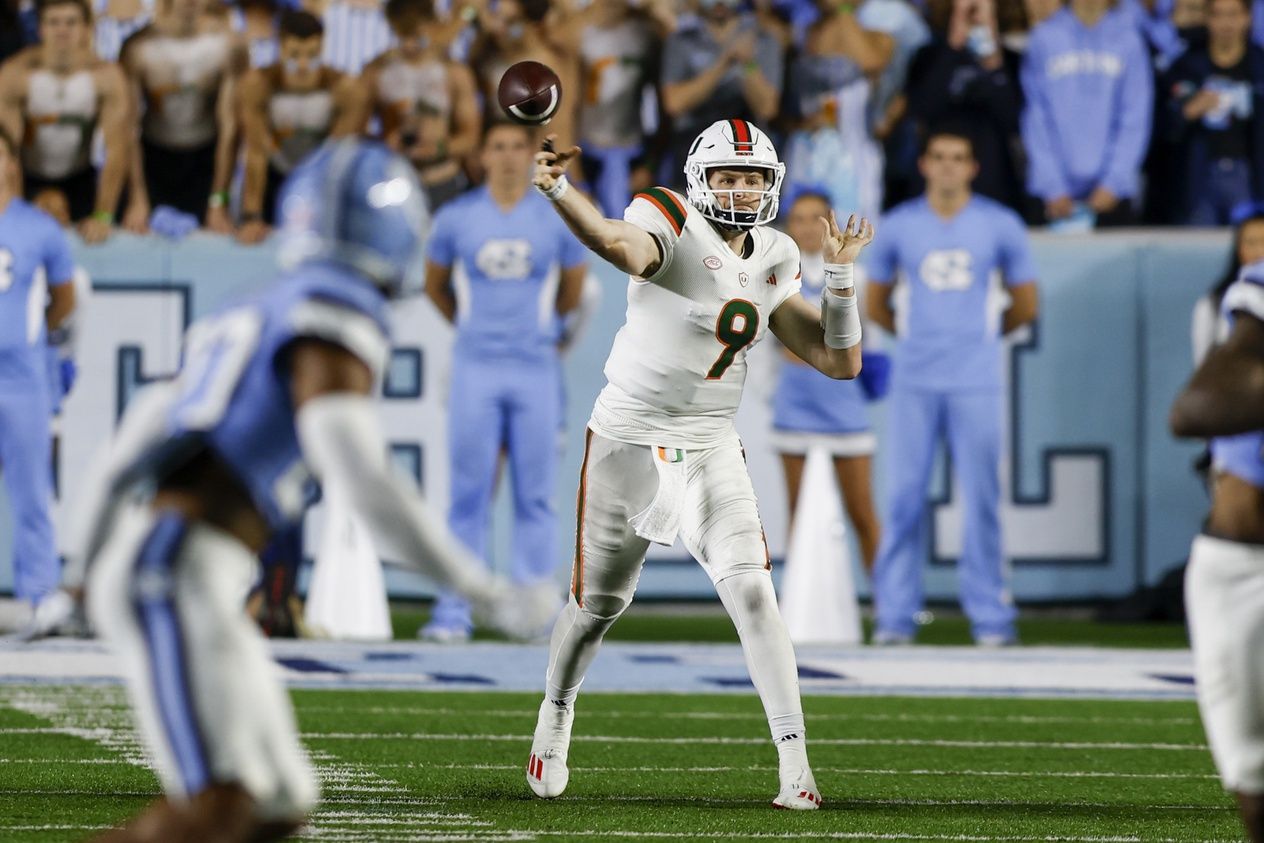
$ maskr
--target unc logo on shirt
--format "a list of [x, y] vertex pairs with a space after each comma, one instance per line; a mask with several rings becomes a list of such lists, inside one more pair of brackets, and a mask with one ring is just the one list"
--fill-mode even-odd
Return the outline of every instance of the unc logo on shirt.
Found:
[[960, 291], [968, 289], [973, 282], [972, 259], [969, 251], [962, 249], [930, 251], [925, 257], [918, 270], [923, 283], [929, 288], [937, 292]]
[[525, 239], [493, 240], [486, 241], [479, 249], [475, 261], [478, 268], [483, 275], [492, 280], [525, 280], [531, 273], [531, 243]]
[[1071, 75], [1097, 75], [1115, 78], [1122, 74], [1123, 62], [1119, 56], [1111, 53], [1083, 50], [1064, 53], [1050, 57], [1046, 66], [1046, 75], [1052, 80]]

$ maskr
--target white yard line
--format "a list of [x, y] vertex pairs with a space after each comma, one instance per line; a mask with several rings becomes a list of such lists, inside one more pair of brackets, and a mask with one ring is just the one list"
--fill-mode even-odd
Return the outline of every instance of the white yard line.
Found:
[[[1147, 780], [1219, 780], [1215, 773], [1137, 773], [1117, 771], [1094, 771], [1086, 770], [1044, 771], [863, 768], [813, 765], [813, 771], [849, 775], [960, 777], [985, 777], [1033, 779], [1048, 778], [1128, 779]], [[768, 765], [720, 766], [599, 766], [577, 765], [571, 769], [584, 772], [603, 773], [687, 773], [762, 772], [769, 769]], [[523, 769], [523, 764], [376, 762], [373, 769], [515, 771]], [[0, 765], [15, 764], [44, 765], [123, 765], [131, 763], [121, 759], [78, 759], [12, 758], [0, 757]], [[378, 786], [340, 785], [336, 789], [341, 792], [383, 792]], [[317, 769], [319, 774], [326, 762], [322, 759]]]
[[[919, 746], [943, 748], [1016, 749], [1184, 751], [1207, 752], [1205, 743], [1008, 741], [890, 738], [815, 738], [810, 743], [815, 746]], [[310, 741], [380, 740], [530, 742], [530, 734], [486, 734], [395, 732], [303, 732], [302, 739]], [[666, 737], [592, 735], [574, 735], [574, 740], [582, 742], [675, 745], [765, 745], [769, 739], [719, 736]], [[0, 735], [70, 734], [103, 743], [115, 731], [107, 728], [78, 729], [73, 727], [16, 727], [0, 729]]]
[[[1148, 726], [1199, 725], [1198, 717], [1147, 718], [1143, 717], [1087, 717], [1019, 715], [965, 715], [844, 713], [816, 714], [808, 713], [807, 722], [829, 721], [951, 723], [1010, 723], [1022, 725], [1056, 724], [1127, 725]], [[504, 710], [463, 709], [445, 707], [371, 706], [355, 709], [359, 713], [385, 715], [445, 716], [527, 718], [535, 720], [536, 707]], [[703, 720], [743, 720], [764, 721], [765, 715], [760, 712], [743, 713], [697, 711], [674, 713], [672, 719]], [[590, 710], [581, 705], [579, 711], [584, 718], [636, 718], [661, 719], [661, 712], [649, 710]], [[346, 710], [334, 706], [304, 706], [304, 713], [334, 713]]]
[[[895, 738], [814, 738], [809, 742], [815, 746], [920, 746], [946, 748], [1096, 750], [1146, 750], [1207, 752], [1207, 746], [1202, 743], [989, 741]], [[530, 734], [481, 734], [402, 732], [304, 732], [303, 737], [308, 740], [380, 740], [530, 742]], [[581, 742], [671, 745], [763, 745], [768, 743], [768, 738], [727, 737], [723, 736], [663, 737], [592, 735], [575, 734], [573, 740]], [[10, 730], [0, 729], [0, 735]]]

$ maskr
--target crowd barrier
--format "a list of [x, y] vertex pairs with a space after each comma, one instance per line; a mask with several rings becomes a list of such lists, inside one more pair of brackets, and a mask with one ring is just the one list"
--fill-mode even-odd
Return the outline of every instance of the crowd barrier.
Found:
[[[1042, 284], [1040, 326], [1007, 346], [1011, 406], [1003, 470], [1005, 545], [1013, 563], [1013, 590], [1020, 601], [1080, 601], [1118, 596], [1155, 581], [1184, 558], [1208, 501], [1191, 468], [1201, 446], [1173, 441], [1166, 428], [1167, 407], [1190, 372], [1189, 316], [1194, 302], [1222, 271], [1230, 241], [1227, 232], [1158, 230], [1076, 236], [1034, 235], [1034, 247]], [[191, 321], [267, 282], [274, 258], [270, 245], [245, 247], [202, 233], [177, 243], [119, 234], [102, 246], [75, 245], [77, 258], [93, 277], [94, 295], [84, 314], [79, 349], [80, 378], [56, 425], [57, 524], [64, 524], [66, 503], [75, 500], [74, 482], [139, 385], [174, 370], [182, 329]], [[394, 354], [383, 392], [383, 415], [397, 466], [417, 476], [433, 505], [446, 509], [448, 477], [444, 410], [451, 332], [427, 301], [417, 299], [394, 307]], [[569, 571], [574, 536], [573, 511], [586, 417], [603, 382], [602, 365], [625, 310], [625, 281], [611, 267], [593, 259], [604, 293], [593, 323], [566, 359], [566, 433], [556, 491], [559, 580]], [[738, 420], [775, 563], [786, 545], [785, 493], [779, 464], [768, 442], [769, 402], [778, 359], [769, 342], [753, 351], [747, 390]], [[956, 590], [952, 559], [960, 546], [958, 497], [945, 481], [942, 460], [931, 490], [933, 501], [926, 536], [928, 598], [952, 597]], [[643, 597], [710, 597], [709, 580], [680, 547], [653, 549], [640, 589]], [[512, 535], [503, 489], [494, 513], [493, 555], [504, 561]], [[0, 503], [0, 591], [12, 588], [8, 554], [13, 527], [5, 501]], [[875, 478], [880, 512], [884, 461], [899, 458], [883, 438], [884, 406], [872, 405], [879, 444]], [[393, 593], [413, 596], [430, 590], [419, 577], [391, 571], [387, 581]], [[309, 539], [318, 537], [318, 517], [309, 526]]]

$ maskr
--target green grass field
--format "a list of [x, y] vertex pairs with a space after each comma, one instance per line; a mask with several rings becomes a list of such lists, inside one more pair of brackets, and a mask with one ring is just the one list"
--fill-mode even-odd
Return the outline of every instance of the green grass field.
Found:
[[[1158, 623], [1111, 623], [1089, 622], [1083, 613], [1067, 615], [1030, 613], [1020, 616], [1018, 623], [1019, 636], [1024, 644], [1034, 646], [1090, 646], [1140, 648], [1187, 648], [1188, 639], [1184, 624]], [[729, 618], [718, 605], [708, 609], [691, 604], [680, 607], [634, 604], [610, 631], [605, 640], [614, 641], [724, 643], [738, 644], [738, 638]], [[968, 645], [972, 643], [968, 621], [958, 613], [940, 612], [934, 621], [919, 630], [918, 643], [929, 645]], [[412, 640], [429, 618], [429, 610], [417, 604], [397, 603], [392, 608], [393, 633], [396, 640]], [[475, 634], [476, 640], [496, 637], [480, 630]], [[871, 619], [864, 620], [866, 635], [871, 631]]]
[[[304, 691], [294, 693], [303, 737], [324, 779], [324, 800], [305, 839], [320, 841], [675, 839], [791, 839], [1018, 841], [1240, 840], [1236, 814], [1216, 779], [1193, 703], [810, 697], [805, 700], [814, 768], [825, 799], [824, 810], [803, 814], [771, 810], [768, 803], [776, 791], [776, 758], [755, 696], [584, 695], [578, 707], [570, 790], [551, 803], [530, 798], [522, 775], [539, 697], [524, 694]], [[135, 762], [139, 756], [119, 688], [0, 688], [0, 841], [77, 841], [133, 812], [157, 792], [154, 774]]]

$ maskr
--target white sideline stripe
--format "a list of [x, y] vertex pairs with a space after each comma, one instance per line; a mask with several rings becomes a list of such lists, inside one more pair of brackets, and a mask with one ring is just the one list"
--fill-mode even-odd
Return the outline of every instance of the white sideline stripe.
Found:
[[[1215, 773], [1134, 773], [1115, 771], [1029, 771], [858, 768], [813, 765], [813, 771], [855, 775], [965, 777], [1038, 778], [1084, 778], [1162, 780], [1219, 780]], [[584, 766], [572, 768], [588, 772], [615, 773], [623, 772], [670, 773], [761, 772], [768, 770], [767, 765], [729, 766]], [[408, 762], [381, 762], [373, 764], [375, 769], [399, 769], [516, 771], [524, 767], [520, 764], [443, 764]], [[0, 764], [77, 765], [111, 765], [130, 766], [131, 762], [121, 759], [0, 758]], [[378, 787], [345, 786], [336, 786], [337, 790], [346, 792], [397, 793], [398, 789], [388, 790]]]
[[[1102, 749], [1122, 750], [1207, 751], [1206, 744], [1107, 742], [972, 741], [964, 740], [880, 738], [818, 738], [811, 741], [812, 746], [920, 746], [950, 748], [989, 748], [1089, 750]], [[481, 741], [530, 743], [530, 734], [458, 734], [391, 732], [380, 733], [364, 732], [306, 732], [301, 736], [307, 740], [356, 740]], [[595, 743], [622, 743], [675, 745], [764, 745], [770, 741], [765, 738], [718, 737], [714, 736], [662, 738], [635, 736], [576, 735], [573, 740]], [[0, 734], [25, 732], [21, 730], [0, 730]]]
[[[831, 721], [956, 723], [1011, 723], [1024, 725], [1045, 724], [1072, 724], [1160, 726], [1179, 725], [1197, 725], [1200, 721], [1195, 717], [1150, 718], [1140, 717], [1086, 717], [1019, 715], [930, 715], [861, 713], [857, 714], [807, 714], [808, 722]], [[376, 706], [356, 709], [357, 713], [438, 716], [519, 717], [535, 720], [537, 709], [505, 710], [490, 710], [393, 706]], [[762, 713], [735, 713], [697, 711], [673, 714], [673, 719], [712, 720], [751, 720], [764, 721], [767, 717]], [[584, 718], [660, 718], [661, 714], [652, 710], [615, 710], [598, 711], [584, 710]], [[345, 709], [332, 706], [304, 706], [304, 712], [343, 713]]]

